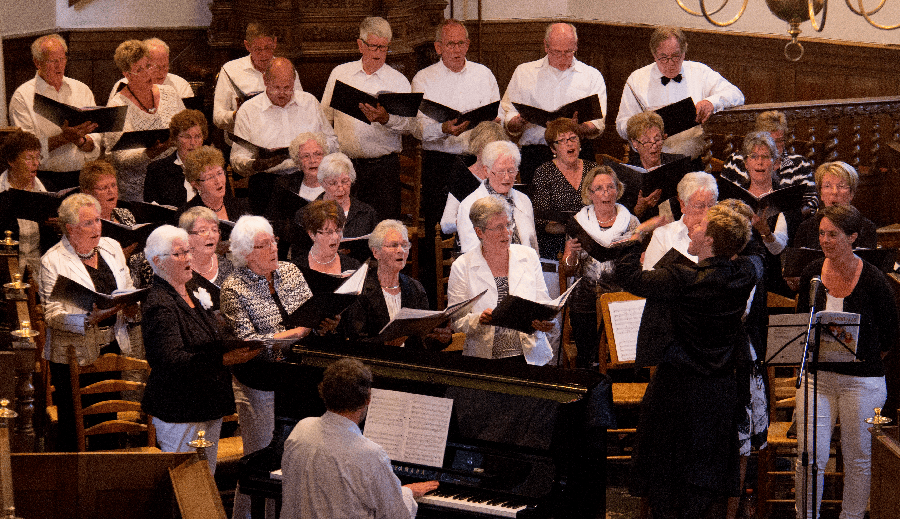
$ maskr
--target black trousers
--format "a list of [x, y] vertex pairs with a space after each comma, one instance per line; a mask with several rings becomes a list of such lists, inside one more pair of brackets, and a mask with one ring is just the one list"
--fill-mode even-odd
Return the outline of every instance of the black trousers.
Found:
[[428, 295], [431, 308], [435, 308], [437, 284], [436, 280], [435, 235], [435, 225], [439, 223], [446, 202], [454, 164], [458, 156], [454, 154], [431, 150], [424, 150], [423, 157], [421, 187], [421, 202], [420, 215], [424, 220], [424, 237], [420, 243], [419, 252], [419, 277]]
[[401, 219], [401, 189], [399, 156], [396, 152], [376, 158], [365, 158], [351, 159], [356, 173], [356, 181], [353, 188], [355, 196], [360, 200], [372, 206], [375, 210], [379, 221], [386, 219]]

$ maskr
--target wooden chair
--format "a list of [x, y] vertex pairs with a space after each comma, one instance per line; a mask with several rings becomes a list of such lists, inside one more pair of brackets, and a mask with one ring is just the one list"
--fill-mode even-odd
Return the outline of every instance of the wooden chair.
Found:
[[449, 275], [450, 267], [455, 259], [454, 252], [456, 241], [455, 235], [443, 240], [440, 225], [436, 223], [435, 230], [436, 285], [436, 301], [438, 310], [444, 310], [447, 306], [447, 287], [449, 280]]
[[[570, 317], [569, 305], [563, 306], [562, 317], [562, 325], [558, 358], [559, 365], [565, 368], [576, 368], [577, 349], [572, 336]], [[565, 275], [562, 260], [563, 255], [561, 252], [558, 256], [560, 263], [558, 270], [560, 293], [564, 293], [568, 288], [568, 279]]]
[[[241, 435], [233, 435], [226, 437], [220, 437], [218, 444], [217, 455], [217, 467], [229, 463], [235, 463], [240, 460], [244, 453], [242, 439]], [[238, 422], [238, 416], [236, 412], [223, 418], [223, 423]]]
[[[80, 380], [80, 375], [90, 373], [107, 373], [117, 377], [121, 371], [145, 371], [149, 373], [149, 364], [145, 361], [111, 353], [103, 355], [92, 364], [87, 366], [79, 366], [74, 347], [70, 346], [68, 350], [69, 366], [75, 418], [78, 452], [87, 452], [87, 437], [102, 434], [128, 433], [133, 434], [143, 433], [147, 436], [146, 446], [126, 451], [161, 452], [156, 447], [155, 430], [149, 416], [142, 413], [140, 403], [113, 398], [95, 403], [86, 407], [82, 406], [82, 395], [103, 394], [142, 389], [146, 384], [117, 378], [109, 379], [82, 386]], [[115, 413], [115, 418], [87, 427], [84, 422], [86, 416]]]

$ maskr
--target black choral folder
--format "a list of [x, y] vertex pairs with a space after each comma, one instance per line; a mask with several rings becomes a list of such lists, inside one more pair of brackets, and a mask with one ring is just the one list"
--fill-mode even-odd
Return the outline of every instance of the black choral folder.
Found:
[[470, 129], [482, 122], [495, 120], [498, 116], [499, 104], [499, 100], [465, 112], [461, 112], [442, 104], [427, 99], [423, 99], [419, 108], [421, 112], [430, 118], [440, 123], [455, 119], [459, 125], [465, 122], [470, 122]]
[[272, 158], [280, 158], [283, 160], [290, 158], [288, 147], [278, 148], [267, 148], [259, 146], [247, 140], [232, 133], [226, 134], [235, 142], [239, 143], [249, 148], [252, 152], [256, 154], [257, 158], [265, 160]]
[[561, 311], [573, 289], [578, 285], [580, 277], [562, 294], [554, 300], [547, 303], [540, 303], [528, 300], [514, 295], [510, 295], [500, 301], [492, 313], [491, 325], [504, 327], [533, 335], [535, 331], [531, 324], [533, 320], [547, 321], [552, 319]]
[[331, 100], [329, 106], [334, 109], [340, 111], [365, 123], [371, 124], [359, 108], [360, 102], [374, 106], [381, 104], [389, 114], [404, 117], [415, 117], [422, 101], [423, 93], [404, 93], [382, 92], [372, 95], [337, 80], [335, 83]]
[[35, 112], [60, 127], [66, 122], [71, 126], [76, 126], [89, 121], [99, 125], [94, 131], [99, 133], [104, 132], [115, 132], [122, 131], [127, 111], [127, 106], [103, 107], [93, 107], [79, 108], [56, 101], [35, 92], [33, 105]]
[[53, 288], [49, 299], [68, 303], [90, 313], [95, 303], [99, 309], [109, 309], [121, 304], [131, 304], [141, 301], [146, 298], [150, 288], [121, 291], [116, 291], [111, 295], [101, 294], [63, 275], [59, 275]]
[[804, 197], [807, 189], [807, 185], [799, 184], [774, 190], [758, 198], [745, 189], [733, 182], [720, 176], [716, 177], [720, 200], [730, 199], [737, 199], [743, 201], [756, 212], [763, 208], [771, 207], [780, 212], [785, 212], [800, 208], [805, 204]]
[[697, 114], [695, 104], [690, 96], [679, 101], [653, 110], [663, 119], [666, 134], [670, 136], [677, 134], [694, 127], [698, 125], [696, 121]]
[[170, 132], [169, 128], [159, 129], [134, 131], [124, 132], [110, 151], [116, 151], [130, 149], [148, 148], [164, 142], [168, 141], [170, 137]]
[[579, 123], [603, 118], [602, 107], [597, 94], [593, 94], [563, 105], [553, 111], [548, 111], [522, 103], [513, 102], [513, 104], [523, 118], [530, 123], [545, 127], [549, 122], [561, 117], [570, 118], [577, 112]]

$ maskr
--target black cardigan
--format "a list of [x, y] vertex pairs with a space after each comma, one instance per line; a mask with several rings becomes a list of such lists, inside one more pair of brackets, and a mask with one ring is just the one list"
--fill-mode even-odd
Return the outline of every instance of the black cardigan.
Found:
[[217, 419], [236, 412], [230, 372], [223, 364], [223, 352], [221, 341], [224, 337], [212, 312], [204, 309], [199, 301], [191, 295], [195, 308], [191, 309], [170, 284], [158, 276], [154, 276], [146, 301], [142, 306], [142, 334], [151, 370], [142, 402], [142, 408], [146, 413], [169, 423], [199, 422]]

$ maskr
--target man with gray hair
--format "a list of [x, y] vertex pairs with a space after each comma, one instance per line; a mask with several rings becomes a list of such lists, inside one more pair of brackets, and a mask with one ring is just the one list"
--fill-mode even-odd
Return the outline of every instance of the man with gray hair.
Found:
[[[578, 40], [575, 27], [567, 23], [556, 23], [548, 26], [544, 41], [545, 57], [539, 60], [519, 65], [514, 72], [501, 103], [503, 121], [509, 133], [514, 136], [520, 135], [519, 144], [522, 149], [522, 163], [519, 169], [522, 182], [530, 185], [535, 168], [554, 157], [544, 137], [545, 128], [528, 122], [521, 115], [512, 103], [520, 103], [549, 111], [553, 111], [566, 104], [596, 93], [605, 118], [607, 110], [607, 99], [605, 81], [599, 71], [575, 58]], [[586, 160], [594, 160], [594, 150], [589, 140], [600, 136], [605, 126], [603, 117], [593, 120], [585, 120], [584, 114], [578, 114], [577, 119], [582, 146], [580, 156]]]
[[59, 34], [49, 34], [36, 39], [31, 47], [33, 61], [37, 71], [35, 77], [18, 87], [13, 94], [9, 107], [9, 115], [11, 124], [37, 136], [41, 143], [41, 161], [38, 174], [47, 187], [54, 190], [77, 186], [80, 169], [86, 162], [97, 158], [99, 151], [100, 134], [92, 134], [98, 125], [88, 121], [76, 126], [58, 126], [34, 111], [34, 95], [38, 94], [68, 105], [78, 107], [96, 106], [94, 96], [87, 85], [64, 75], [67, 62], [67, 44]]
[[654, 266], [670, 249], [674, 248], [696, 263], [697, 255], [689, 251], [690, 239], [690, 233], [694, 227], [700, 223], [709, 208], [716, 204], [718, 196], [718, 190], [715, 178], [711, 174], [700, 172], [693, 172], [685, 175], [677, 186], [678, 198], [682, 214], [680, 219], [655, 229], [644, 255], [642, 263], [644, 270], [652, 270]]
[[360, 103], [359, 108], [369, 122], [361, 121], [330, 106], [337, 81], [372, 95], [376, 95], [380, 92], [409, 93], [411, 89], [410, 83], [403, 74], [385, 63], [392, 36], [391, 27], [385, 19], [378, 17], [367, 17], [361, 23], [357, 43], [362, 59], [334, 67], [328, 79], [322, 98], [322, 107], [327, 118], [334, 126], [342, 152], [350, 157], [358, 174], [355, 193], [358, 198], [374, 207], [380, 219], [395, 219], [401, 216], [400, 170], [399, 153], [402, 149], [401, 135], [413, 133], [416, 122], [414, 118], [388, 114], [381, 104]]
[[402, 486], [392, 470], [389, 457], [382, 447], [362, 435], [359, 425], [365, 417], [371, 400], [372, 372], [357, 359], [343, 358], [328, 366], [319, 385], [319, 393], [327, 410], [323, 416], [305, 418], [297, 424], [285, 442], [281, 465], [283, 474], [283, 502], [281, 519], [340, 518], [360, 518], [371, 517], [403, 519], [415, 517], [418, 507], [414, 499], [438, 487], [438, 481], [420, 482]]
[[338, 147], [337, 138], [318, 101], [311, 94], [296, 90], [294, 85], [296, 74], [293, 64], [287, 58], [275, 57], [265, 74], [265, 92], [249, 100], [240, 107], [235, 120], [234, 135], [256, 146], [252, 147], [240, 142], [234, 142], [230, 158], [232, 166], [236, 172], [244, 176], [251, 176], [249, 183], [249, 198], [253, 214], [264, 214], [268, 206], [268, 200], [272, 192], [277, 175], [289, 174], [299, 170], [293, 159], [280, 157], [260, 158], [255, 147], [272, 149], [287, 148], [296, 136], [304, 132], [319, 132], [325, 135], [329, 148], [326, 152], [335, 151]]
[[[164, 41], [158, 38], [150, 38], [143, 41], [149, 50], [149, 68], [152, 80], [154, 84], [162, 85], [163, 84], [171, 86], [182, 99], [193, 97], [194, 93], [188, 82], [180, 76], [169, 73], [170, 61], [170, 48]], [[109, 97], [110, 102], [128, 81], [124, 76], [115, 83]]]

